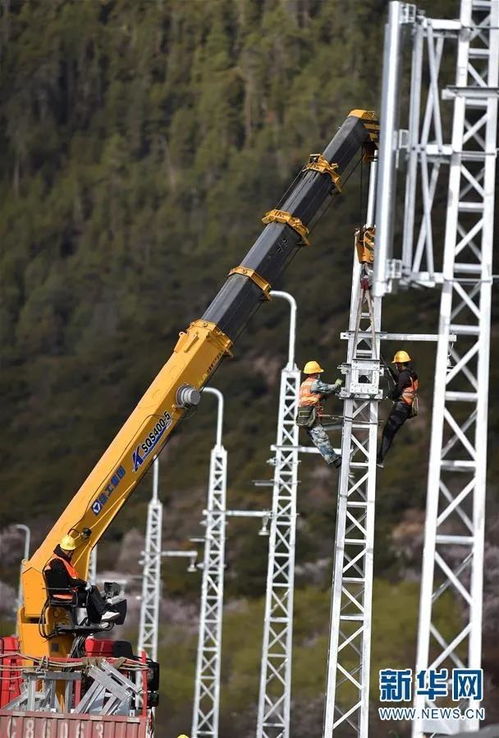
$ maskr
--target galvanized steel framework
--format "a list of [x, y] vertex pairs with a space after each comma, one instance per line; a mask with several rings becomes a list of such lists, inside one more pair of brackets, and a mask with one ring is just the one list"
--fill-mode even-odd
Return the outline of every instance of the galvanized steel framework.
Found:
[[[339, 734], [367, 737], [369, 712], [369, 680], [371, 629], [377, 434], [378, 428], [378, 402], [382, 395], [379, 386], [381, 371], [380, 364], [379, 337], [381, 313], [381, 298], [375, 298], [369, 306], [369, 292], [361, 290], [360, 277], [361, 268], [355, 256], [352, 280], [351, 304], [348, 337], [347, 360], [341, 369], [345, 375], [343, 432], [341, 449], [342, 463], [339, 484], [332, 594], [324, 732], [324, 738], [330, 738], [338, 728], [349, 732]], [[367, 225], [372, 225], [374, 202], [374, 171], [371, 171]]]
[[192, 729], [192, 737], [207, 736], [217, 738], [219, 717], [221, 649], [225, 556], [226, 494], [227, 472], [227, 453], [222, 444], [223, 394], [214, 388], [204, 388], [203, 394], [208, 393], [214, 394], [218, 400], [217, 432], [216, 443], [211, 452], [207, 509], [205, 510], [206, 526], [201, 594], [200, 618]]
[[143, 573], [138, 645], [138, 653], [145, 651], [151, 659], [157, 660], [158, 631], [160, 598], [161, 576], [162, 524], [163, 506], [158, 496], [159, 459], [156, 457], [153, 463], [153, 486], [152, 497], [148, 505], [145, 549], [143, 553]]
[[[416, 669], [479, 668], [481, 663], [482, 602], [487, 440], [494, 200], [498, 98], [499, 46], [499, 0], [462, 0], [460, 18], [455, 34], [457, 45], [457, 70], [455, 84], [444, 89], [443, 97], [454, 105], [451, 146], [441, 146], [437, 156], [450, 166], [443, 264], [443, 284], [441, 300], [428, 481], [428, 494]], [[456, 600], [460, 615], [458, 628], [444, 636], [435, 616], [439, 598], [448, 590]], [[443, 732], [447, 725], [414, 723], [413, 736]], [[458, 720], [460, 730], [478, 729], [478, 719]], [[416, 707], [434, 703], [423, 697], [416, 700]], [[448, 338], [452, 331], [458, 339], [454, 347]], [[477, 701], [465, 700], [464, 706], [478, 707]]]
[[272, 447], [274, 452], [273, 502], [269, 542], [269, 553], [264, 622], [257, 730], [257, 738], [287, 738], [289, 734], [291, 689], [292, 641], [296, 520], [296, 505], [298, 462], [298, 440], [299, 429], [295, 422], [297, 412], [300, 380], [300, 372], [296, 366], [294, 356], [296, 303], [289, 293], [271, 291], [272, 297], [281, 297], [289, 302], [291, 309], [288, 361], [281, 373], [277, 436], [276, 445]]
[[[391, 87], [396, 90], [400, 80], [400, 66], [396, 63], [405, 29], [412, 34], [412, 72], [409, 114], [405, 129], [399, 122], [400, 111], [397, 93], [382, 116], [383, 133], [391, 143], [381, 155], [384, 169], [384, 192], [391, 195], [380, 199], [376, 250], [388, 260], [376, 269], [375, 294], [381, 296], [398, 284], [442, 285], [429, 466], [427, 507], [416, 672], [426, 669], [480, 668], [481, 652], [482, 594], [487, 436], [488, 371], [490, 344], [490, 320], [499, 55], [499, 0], [462, 0], [459, 21], [427, 18], [412, 5], [391, 2], [388, 31], [397, 53], [392, 60]], [[395, 193], [395, 162], [407, 161], [402, 253], [392, 254], [393, 222], [390, 211]], [[439, 270], [432, 209], [443, 186], [448, 193], [443, 265]], [[478, 728], [478, 720], [425, 722], [419, 717], [413, 725], [413, 737]], [[439, 598], [448, 591], [457, 602], [460, 615], [459, 624], [452, 634], [444, 636], [437, 624]], [[456, 80], [446, 81], [442, 61], [457, 49]], [[452, 129], [450, 143], [445, 139], [445, 112], [440, 100], [452, 102]], [[437, 704], [418, 695], [416, 708]], [[462, 706], [478, 706], [467, 699]]]

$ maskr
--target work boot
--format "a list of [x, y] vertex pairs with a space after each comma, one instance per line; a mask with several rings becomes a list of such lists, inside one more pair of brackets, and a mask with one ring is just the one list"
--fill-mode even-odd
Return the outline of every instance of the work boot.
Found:
[[[329, 463], [330, 466], [334, 466], [336, 469], [340, 470], [340, 469], [342, 465], [342, 460], [341, 456], [338, 456], [330, 462]], [[355, 476], [353, 472], [351, 470], [348, 474], [348, 479], [350, 484], [353, 480], [354, 480]]]

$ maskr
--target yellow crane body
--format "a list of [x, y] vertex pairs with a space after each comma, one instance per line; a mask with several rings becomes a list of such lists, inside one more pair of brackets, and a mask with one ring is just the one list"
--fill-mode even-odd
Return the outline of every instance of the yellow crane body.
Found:
[[[46, 598], [43, 569], [62, 536], [69, 533], [78, 543], [72, 562], [82, 577], [86, 578], [91, 550], [135, 488], [154, 457], [159, 454], [172, 431], [185, 412], [177, 403], [177, 387], [186, 384], [199, 389], [229, 350], [231, 341], [218, 330], [216, 326], [205, 321], [195, 321], [179, 338], [171, 357], [161, 370], [119, 432], [31, 559], [24, 563], [22, 576], [23, 604], [18, 613], [18, 628], [22, 652], [31, 656], [50, 655], [66, 655], [73, 639], [67, 635], [55, 636], [47, 641], [39, 632], [39, 620]], [[48, 630], [52, 630], [57, 621], [68, 616], [62, 608], [53, 608], [46, 614]], [[90, 530], [91, 546], [86, 544], [85, 530]]]
[[171, 356], [103, 455], [31, 558], [23, 563], [22, 580], [22, 602], [18, 612], [18, 629], [21, 652], [28, 657], [66, 657], [72, 652], [72, 635], [57, 630], [68, 618], [67, 610], [48, 603], [43, 571], [62, 537], [69, 534], [77, 544], [72, 561], [81, 579], [86, 579], [91, 551], [129, 497], [187, 410], [199, 401], [199, 391], [209, 378], [259, 305], [268, 300], [271, 286], [296, 254], [309, 243], [308, 234], [348, 176], [360, 149], [367, 157], [376, 145], [379, 128], [375, 112], [355, 109], [348, 116], [322, 154], [314, 154], [299, 174], [277, 210], [269, 211], [264, 220], [266, 226], [240, 265], [231, 270], [224, 284], [200, 320], [193, 322], [185, 333], [181, 333]]

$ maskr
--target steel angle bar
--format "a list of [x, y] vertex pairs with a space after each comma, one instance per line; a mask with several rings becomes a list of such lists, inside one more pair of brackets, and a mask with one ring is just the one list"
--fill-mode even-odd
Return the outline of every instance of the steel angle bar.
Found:
[[214, 395], [217, 400], [216, 440], [210, 454], [210, 466], [207, 499], [207, 507], [204, 511], [206, 526], [202, 571], [200, 617], [196, 665], [192, 727], [192, 738], [201, 736], [218, 737], [220, 698], [220, 685], [225, 556], [226, 495], [227, 473], [227, 453], [222, 444], [224, 401], [222, 393], [216, 388], [207, 387], [202, 392]]
[[[476, 668], [480, 665], [482, 604], [483, 550], [487, 422], [488, 374], [490, 335], [490, 294], [491, 286], [497, 107], [499, 24], [499, 4], [462, 0], [456, 85], [445, 90], [444, 99], [453, 99], [454, 111], [449, 189], [444, 261], [444, 283], [441, 306], [441, 344], [437, 350], [428, 493], [418, 645], [417, 670], [460, 661], [465, 667]], [[450, 588], [457, 591], [465, 604], [463, 621], [446, 646], [434, 617], [435, 606], [441, 594]], [[448, 333], [451, 319], [462, 311], [467, 321], [456, 328], [463, 343], [461, 356], [449, 346]], [[428, 732], [438, 732], [438, 727], [416, 720], [412, 735], [417, 738]], [[467, 421], [458, 424], [447, 408], [446, 402], [454, 402], [456, 414], [466, 402]], [[468, 535], [449, 535], [440, 530], [442, 523], [446, 526], [461, 524]], [[478, 727], [478, 718], [465, 720], [467, 731]], [[448, 353], [457, 363], [452, 369], [447, 368]], [[456, 650], [457, 645], [467, 655], [462, 660]], [[436, 578], [435, 562], [444, 577]], [[476, 700], [469, 699], [468, 706], [478, 707]], [[454, 554], [449, 557], [445, 549], [450, 545]], [[478, 171], [471, 165], [474, 158], [479, 165]], [[424, 700], [418, 700], [415, 707], [422, 707]], [[476, 275], [475, 285], [468, 275]], [[443, 513], [432, 518], [432, 511]], [[471, 144], [474, 148], [472, 152], [465, 151]], [[463, 555], [455, 558], [460, 547]], [[473, 191], [473, 201], [466, 200]], [[447, 459], [451, 450], [455, 458]], [[466, 579], [460, 576], [468, 569]], [[456, 472], [464, 477], [460, 482]]]
[[296, 505], [298, 461], [298, 452], [319, 453], [316, 448], [303, 447], [299, 445], [299, 429], [295, 422], [297, 412], [300, 381], [300, 373], [294, 361], [294, 352], [296, 321], [296, 304], [292, 296], [287, 293], [272, 291], [272, 296], [284, 298], [290, 306], [290, 323], [288, 361], [281, 373], [276, 443], [272, 445], [274, 472], [264, 619], [256, 738], [288, 738], [290, 729], [291, 682], [294, 584], [294, 566], [296, 527]]

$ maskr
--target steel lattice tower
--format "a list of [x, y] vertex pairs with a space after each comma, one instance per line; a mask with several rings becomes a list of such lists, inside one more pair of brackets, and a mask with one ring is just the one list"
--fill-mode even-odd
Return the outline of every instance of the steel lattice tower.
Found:
[[145, 548], [143, 555], [143, 574], [138, 646], [138, 653], [145, 651], [151, 659], [157, 660], [159, 610], [160, 604], [161, 571], [162, 531], [162, 520], [163, 506], [158, 497], [159, 460], [156, 456], [153, 465], [153, 488], [152, 497], [148, 505], [148, 509]]
[[[495, 170], [498, 103], [499, 40], [499, 0], [462, 0], [457, 35], [457, 71], [455, 85], [444, 88], [444, 99], [453, 99], [452, 139], [447, 155], [450, 168], [438, 345], [434, 392], [422, 585], [416, 670], [451, 668], [479, 668], [481, 663], [481, 638], [487, 437]], [[458, 604], [460, 616], [458, 626], [451, 635], [444, 636], [435, 616], [438, 600], [447, 589], [451, 591]], [[413, 736], [442, 731], [447, 726], [427, 724], [418, 719], [414, 725]], [[461, 731], [478, 729], [478, 719], [459, 721]], [[418, 697], [416, 707], [434, 703]], [[478, 707], [477, 701], [465, 700], [466, 707]], [[456, 346], [451, 345], [450, 333], [457, 335]]]
[[[381, 298], [376, 298], [369, 304], [370, 295], [362, 293], [360, 281], [360, 265], [355, 257], [353, 270], [351, 304], [348, 337], [347, 362], [341, 367], [345, 377], [345, 386], [341, 396], [345, 399], [341, 453], [342, 463], [339, 484], [332, 594], [328, 668], [324, 730], [324, 738], [332, 738], [337, 728], [348, 726], [348, 735], [368, 737], [369, 682], [373, 564], [378, 402], [382, 395], [379, 386], [381, 370], [380, 366], [379, 339], [381, 312]], [[375, 166], [371, 174], [367, 224], [372, 225], [374, 202]]]
[[[452, 668], [480, 668], [481, 655], [482, 596], [490, 322], [499, 53], [499, 0], [461, 0], [460, 20], [429, 19], [413, 5], [391, 2], [387, 47], [391, 53], [391, 69], [383, 85], [389, 87], [382, 132], [392, 143], [384, 152], [381, 188], [385, 195], [378, 212], [377, 256], [382, 251], [381, 267], [374, 282], [376, 294], [381, 296], [397, 285], [442, 286], [428, 478], [427, 508], [416, 671], [448, 669], [449, 682]], [[397, 164], [405, 159], [407, 165], [403, 241], [400, 258], [392, 258], [393, 223], [391, 203], [396, 199], [395, 175]], [[424, 720], [419, 710], [437, 703], [418, 694], [415, 705], [419, 713], [413, 727], [413, 737], [478, 728], [478, 720]], [[406, 113], [400, 107], [401, 50], [409, 29], [412, 42], [410, 102], [405, 130], [398, 121]], [[436, 267], [434, 203], [442, 189], [448, 193], [442, 269]], [[450, 592], [459, 612], [452, 633], [443, 634], [438, 622], [439, 599]], [[457, 71], [453, 85], [447, 83], [443, 61], [457, 50]], [[445, 115], [440, 101], [453, 104], [450, 143], [446, 142]], [[462, 707], [477, 707], [476, 702], [464, 699]]]
[[214, 393], [218, 400], [218, 411], [216, 443], [211, 452], [207, 508], [205, 512], [206, 518], [206, 528], [201, 596], [200, 618], [192, 728], [192, 738], [203, 736], [218, 737], [221, 653], [225, 552], [227, 453], [222, 444], [223, 395], [219, 390], [212, 388], [204, 388], [203, 393]]
[[289, 293], [272, 291], [272, 297], [282, 297], [290, 303], [291, 309], [289, 352], [287, 364], [281, 372], [277, 436], [274, 461], [273, 498], [270, 534], [264, 622], [257, 730], [257, 738], [287, 738], [289, 734], [291, 688], [292, 634], [296, 521], [296, 509], [299, 429], [295, 422], [297, 412], [300, 380], [300, 373], [295, 363], [294, 354], [296, 303]]

